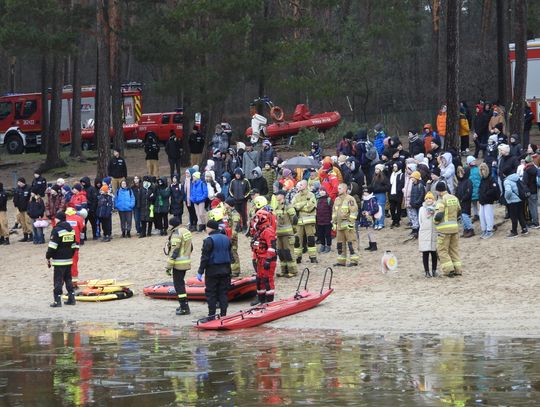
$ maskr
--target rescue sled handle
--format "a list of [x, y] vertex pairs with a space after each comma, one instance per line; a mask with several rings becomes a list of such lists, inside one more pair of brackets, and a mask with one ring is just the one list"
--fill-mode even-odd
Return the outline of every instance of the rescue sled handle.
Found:
[[328, 273], [330, 273], [328, 283], [328, 289], [330, 290], [333, 288], [331, 287], [333, 276], [333, 270], [331, 267], [327, 267], [325, 270], [325, 271], [321, 288], [320, 293], [321, 294], [322, 294], [325, 287], [325, 285]]
[[296, 296], [297, 295], [299, 294], [302, 283], [303, 282], [305, 273], [307, 272], [307, 273], [304, 284], [304, 290], [307, 291], [307, 286], [309, 279], [310, 275], [310, 271], [309, 268], [306, 267], [302, 272], [300, 277], [296, 292]]

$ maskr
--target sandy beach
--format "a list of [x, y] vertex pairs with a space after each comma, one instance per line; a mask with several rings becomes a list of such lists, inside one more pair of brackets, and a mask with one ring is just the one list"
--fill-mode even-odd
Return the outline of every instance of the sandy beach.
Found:
[[[349, 333], [408, 333], [483, 334], [521, 336], [540, 336], [540, 312], [534, 307], [540, 287], [540, 276], [534, 262], [536, 248], [540, 242], [540, 230], [531, 230], [528, 236], [511, 239], [504, 238], [510, 227], [508, 220], [500, 226], [493, 239], [482, 240], [477, 236], [459, 241], [465, 270], [462, 278], [443, 278], [425, 279], [416, 240], [405, 241], [409, 231], [403, 227], [373, 232], [379, 247], [378, 252], [364, 252], [367, 242], [365, 228], [360, 231], [361, 264], [354, 268], [334, 268], [333, 294], [315, 309], [273, 322], [271, 327], [337, 329]], [[117, 213], [113, 217], [113, 239], [109, 244], [90, 240], [80, 250], [80, 279], [113, 278], [133, 281], [134, 297], [125, 300], [97, 303], [78, 303], [75, 307], [49, 308], [52, 298], [52, 271], [47, 269], [45, 259], [46, 245], [16, 242], [22, 235], [11, 235], [12, 246], [0, 246], [0, 272], [3, 277], [3, 294], [0, 299], [0, 319], [38, 319], [47, 318], [93, 322], [151, 322], [177, 326], [190, 326], [196, 318], [206, 316], [206, 303], [190, 302], [192, 315], [185, 317], [175, 316], [176, 301], [158, 300], [145, 297], [142, 291], [145, 286], [171, 280], [164, 272], [166, 258], [162, 250], [166, 238], [155, 235], [144, 239], [133, 238], [124, 240], [120, 236]], [[332, 253], [319, 255], [319, 264], [310, 264], [306, 255], [301, 267], [309, 267], [311, 271], [310, 289], [319, 290], [325, 268], [334, 264], [337, 255], [334, 244]], [[240, 236], [240, 250], [242, 275], [252, 275], [251, 256], [248, 238]], [[276, 278], [277, 298], [285, 298], [294, 294], [299, 279]], [[381, 259], [385, 250], [392, 250], [399, 263], [397, 273], [381, 274]], [[129, 150], [126, 156], [131, 174], [145, 172], [140, 150]], [[187, 275], [194, 278], [198, 269], [201, 245], [206, 233], [194, 233], [193, 269]], [[245, 308], [250, 304], [245, 301], [232, 303], [228, 313]], [[31, 176], [31, 165], [16, 167], [28, 180]], [[12, 226], [15, 212], [10, 201], [7, 210]], [[496, 223], [503, 222], [503, 208], [496, 209]], [[10, 174], [6, 169], [0, 175], [6, 183]], [[168, 168], [162, 158], [160, 171], [165, 174]], [[48, 175], [47, 179], [54, 180], [55, 175]], [[68, 182], [81, 178], [73, 176]]]

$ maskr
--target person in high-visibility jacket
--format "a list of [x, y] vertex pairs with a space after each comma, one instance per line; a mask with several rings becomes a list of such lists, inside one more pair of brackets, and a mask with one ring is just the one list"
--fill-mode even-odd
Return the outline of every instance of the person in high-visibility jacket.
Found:
[[[71, 226], [75, 234], [76, 241], [77, 245], [81, 245], [81, 237], [84, 242], [84, 219], [82, 216], [78, 215], [76, 210], [72, 207], [68, 207], [65, 212], [66, 216], [66, 220]], [[71, 269], [72, 282], [75, 288], [78, 284], [78, 268], [79, 252], [79, 248], [77, 248], [74, 253], [72, 266]]]
[[179, 217], [172, 217], [168, 223], [172, 228], [169, 234], [166, 253], [168, 252], [168, 258], [166, 268], [167, 275], [172, 275], [175, 289], [180, 305], [176, 310], [176, 315], [189, 315], [190, 311], [185, 286], [185, 277], [186, 271], [191, 269], [191, 254], [193, 249], [192, 242], [192, 234], [187, 228], [179, 227], [181, 223]]
[[450, 277], [460, 276], [462, 273], [462, 265], [459, 254], [459, 232], [458, 219], [460, 215], [461, 209], [458, 198], [447, 192], [447, 187], [444, 182], [440, 181], [436, 185], [436, 190], [439, 194], [439, 198], [436, 205], [434, 220], [437, 232], [437, 250], [442, 271], [445, 276]]
[[286, 192], [280, 189], [276, 194], [276, 203], [273, 212], [277, 220], [277, 252], [280, 262], [281, 271], [276, 275], [279, 277], [286, 277], [290, 278], [297, 275], [297, 268], [296, 263], [293, 259], [292, 254], [292, 249], [294, 245], [294, 237], [293, 224], [297, 216], [294, 208], [285, 203]]
[[305, 235], [307, 242], [307, 250], [311, 263], [317, 263], [315, 240], [316, 209], [317, 203], [315, 196], [311, 191], [307, 190], [307, 181], [303, 180], [297, 183], [298, 192], [292, 200], [291, 204], [296, 211], [297, 215], [296, 230], [294, 248], [295, 255], [297, 264], [300, 264], [302, 260], [302, 244]]
[[225, 216], [227, 220], [228, 226], [231, 231], [231, 248], [233, 259], [231, 266], [231, 272], [233, 277], [237, 277], [241, 274], [241, 270], [239, 257], [238, 252], [238, 234], [242, 231], [242, 226], [241, 217], [239, 213], [235, 208], [235, 203], [234, 198], [229, 197], [225, 201], [224, 205], [225, 211]]
[[66, 216], [64, 212], [60, 211], [55, 214], [56, 225], [52, 231], [46, 254], [47, 264], [50, 269], [51, 265], [54, 269], [54, 291], [53, 289], [54, 302], [49, 306], [54, 307], [61, 307], [62, 286], [65, 284], [68, 295], [68, 300], [64, 303], [67, 305], [75, 305], [76, 302], [74, 293], [74, 289], [71, 278], [71, 273], [72, 259], [76, 249], [78, 249], [78, 245], [75, 238], [75, 233], [70, 225], [66, 220]]
[[358, 206], [355, 198], [347, 193], [347, 185], [343, 183], [338, 185], [338, 196], [334, 203], [332, 211], [332, 224], [333, 228], [336, 232], [337, 248], [338, 256], [336, 266], [346, 266], [347, 260], [347, 251], [349, 252], [350, 260], [349, 266], [357, 266], [359, 261], [359, 256], [355, 251], [354, 246], [357, 240], [355, 229], [355, 225], [358, 214]]

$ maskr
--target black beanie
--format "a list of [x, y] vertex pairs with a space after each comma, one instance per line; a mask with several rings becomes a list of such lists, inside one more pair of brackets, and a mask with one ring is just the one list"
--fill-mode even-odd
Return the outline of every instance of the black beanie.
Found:
[[175, 227], [179, 226], [181, 224], [180, 219], [176, 216], [172, 216], [169, 221], [169, 225], [174, 228]]
[[436, 185], [436, 191], [438, 192], [442, 192], [447, 191], [447, 187], [445, 182], [441, 181], [439, 181]]
[[55, 216], [55, 218], [59, 220], [60, 221], [64, 221], [66, 220], [66, 216], [64, 212], [62, 211], [58, 211]]
[[207, 224], [206, 226], [211, 229], [216, 230], [220, 229], [219, 228], [219, 223], [217, 221], [213, 220], [208, 220]]

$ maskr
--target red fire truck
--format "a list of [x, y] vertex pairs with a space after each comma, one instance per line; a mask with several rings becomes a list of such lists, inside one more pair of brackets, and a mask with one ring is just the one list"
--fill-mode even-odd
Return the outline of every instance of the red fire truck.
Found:
[[[0, 145], [4, 145], [10, 154], [22, 154], [26, 149], [35, 148], [41, 144], [42, 133], [41, 120], [42, 110], [41, 93], [31, 93], [29, 94], [11, 94], [0, 97]], [[142, 92], [139, 84], [128, 84], [122, 86], [124, 134], [127, 140], [137, 138], [138, 123], [142, 114]], [[93, 130], [95, 110], [95, 86], [82, 87], [81, 94], [81, 122], [83, 146], [87, 146], [92, 143], [94, 134]], [[62, 96], [62, 105], [60, 144], [67, 144], [71, 142], [72, 87], [65, 87]], [[51, 96], [49, 94], [49, 109]]]
[[166, 142], [169, 138], [171, 134], [171, 131], [175, 133], [176, 137], [183, 139], [183, 125], [184, 117], [182, 108], [177, 108], [174, 112], [158, 113], [148, 113], [142, 114], [138, 127], [137, 136], [139, 140], [145, 141], [145, 136], [150, 132], [156, 134], [159, 141]]
[[[527, 77], [526, 98], [531, 107], [534, 117], [534, 122], [539, 123], [540, 121], [540, 38], [527, 41]], [[515, 44], [509, 44], [509, 56], [512, 72], [512, 78], [514, 77], [515, 61]]]

